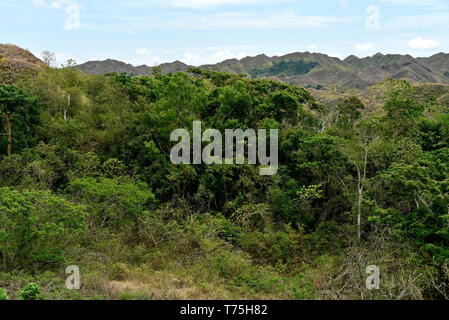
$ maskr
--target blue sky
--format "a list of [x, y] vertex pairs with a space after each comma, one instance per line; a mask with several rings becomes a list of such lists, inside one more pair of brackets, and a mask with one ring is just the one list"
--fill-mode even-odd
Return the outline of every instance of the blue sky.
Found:
[[90, 60], [118, 59], [136, 65], [146, 64], [151, 65], [178, 60], [195, 65], [218, 62], [225, 59], [263, 53], [271, 56], [300, 51], [320, 52], [344, 58], [352, 53], [361, 57], [378, 53], [406, 53], [416, 56], [427, 56], [440, 52], [449, 52], [449, 0], [223, 0], [0, 0], [0, 43], [12, 43], [28, 49], [37, 55], [44, 50], [55, 52], [60, 64], [70, 57], [81, 63]]

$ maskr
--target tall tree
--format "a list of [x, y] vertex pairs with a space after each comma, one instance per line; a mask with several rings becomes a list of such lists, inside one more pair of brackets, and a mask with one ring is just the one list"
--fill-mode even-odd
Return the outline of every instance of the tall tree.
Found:
[[412, 84], [405, 80], [390, 80], [387, 82], [388, 86], [386, 96], [386, 101], [384, 107], [385, 113], [386, 111], [385, 119], [389, 127], [390, 134], [395, 138], [398, 137], [412, 137], [417, 133], [419, 120], [423, 117], [424, 110], [430, 106], [428, 101], [417, 96], [416, 93], [416, 88]]
[[16, 86], [10, 85], [0, 85], [0, 114], [4, 115], [6, 123], [6, 128], [7, 132], [2, 134], [3, 135], [7, 136], [8, 141], [7, 152], [8, 156], [12, 154], [13, 134], [13, 116], [17, 113], [22, 109], [35, 104], [37, 100], [37, 98], [30, 95]]
[[367, 180], [370, 178], [370, 173], [369, 166], [372, 165], [374, 154], [380, 148], [382, 148], [382, 137], [379, 133], [379, 122], [374, 119], [366, 119], [359, 122], [352, 131], [353, 133], [350, 138], [342, 139], [341, 147], [341, 151], [347, 158], [351, 166], [355, 171], [355, 175], [350, 187], [355, 189], [355, 194], [354, 209], [356, 213], [357, 239], [360, 240], [362, 235], [362, 207], [365, 196]]

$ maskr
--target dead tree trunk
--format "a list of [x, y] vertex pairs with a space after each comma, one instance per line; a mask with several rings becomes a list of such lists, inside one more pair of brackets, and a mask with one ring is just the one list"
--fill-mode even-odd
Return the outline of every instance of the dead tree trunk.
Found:
[[67, 103], [67, 107], [64, 108], [63, 116], [65, 123], [67, 120], [67, 115], [68, 109], [70, 109], [71, 100], [71, 96], [72, 95], [68, 94]]
[[357, 169], [358, 177], [357, 190], [358, 194], [357, 203], [357, 237], [359, 241], [361, 238], [361, 228], [362, 212], [362, 208], [363, 196], [366, 179], [367, 174], [368, 154], [368, 147], [366, 143], [365, 144], [364, 150], [363, 167], [361, 171], [358, 167]]
[[362, 208], [363, 186], [360, 177], [360, 172], [359, 174], [359, 178], [357, 190], [358, 191], [357, 206], [357, 239], [360, 240], [361, 240], [361, 224]]

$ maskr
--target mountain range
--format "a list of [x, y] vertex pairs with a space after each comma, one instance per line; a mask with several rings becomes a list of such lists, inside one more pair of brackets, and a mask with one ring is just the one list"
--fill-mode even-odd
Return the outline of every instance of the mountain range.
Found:
[[[247, 74], [252, 77], [257, 78], [263, 77], [274, 78], [287, 83], [305, 87], [311, 87], [319, 89], [341, 87], [346, 88], [363, 89], [387, 78], [398, 79], [407, 79], [414, 82], [431, 83], [449, 83], [449, 54], [439, 53], [427, 58], [415, 58], [410, 55], [390, 54], [384, 54], [378, 53], [373, 56], [361, 58], [352, 55], [343, 60], [320, 53], [299, 52], [280, 56], [269, 57], [264, 54], [252, 57], [247, 57], [240, 60], [236, 59], [231, 59], [215, 64], [199, 66], [204, 69], [242, 74]], [[136, 76], [141, 75], [152, 75], [153, 68], [145, 65], [135, 66], [119, 61], [110, 59], [103, 61], [90, 61], [77, 66], [77, 68], [90, 74], [102, 74], [111, 72], [126, 73]], [[179, 71], [186, 71], [192, 67], [179, 61], [171, 63], [166, 63], [159, 66], [163, 73], [171, 73]]]
[[[407, 79], [413, 82], [424, 83], [436, 83], [449, 84], [449, 54], [439, 53], [427, 58], [415, 58], [410, 55], [390, 54], [384, 54], [378, 53], [373, 56], [361, 58], [352, 55], [343, 60], [320, 53], [299, 52], [280, 56], [269, 57], [263, 54], [252, 57], [246, 57], [242, 59], [231, 59], [215, 64], [203, 65], [199, 68], [247, 75], [254, 78], [273, 78], [287, 83], [309, 88], [320, 89], [364, 89], [387, 78], [398, 79]], [[38, 70], [44, 68], [45, 64], [30, 52], [14, 45], [0, 44], [0, 71], [13, 75], [21, 70], [30, 69]], [[89, 74], [122, 73], [127, 73], [134, 76], [144, 75], [148, 76], [152, 75], [154, 68], [146, 65], [136, 66], [112, 59], [102, 61], [89, 61], [75, 67]], [[180, 71], [188, 71], [191, 66], [179, 61], [165, 63], [158, 66], [163, 73], [172, 73]]]

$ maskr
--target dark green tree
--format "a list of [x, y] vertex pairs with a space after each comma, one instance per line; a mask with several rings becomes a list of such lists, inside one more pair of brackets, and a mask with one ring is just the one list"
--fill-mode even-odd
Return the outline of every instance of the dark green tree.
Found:
[[21, 89], [16, 86], [12, 85], [0, 85], [0, 114], [4, 115], [5, 120], [6, 124], [6, 133], [1, 134], [6, 136], [8, 141], [7, 146], [7, 154], [10, 155], [12, 154], [13, 139], [13, 120], [14, 116], [29, 108], [30, 113], [37, 113], [36, 104], [37, 98], [30, 95]]

